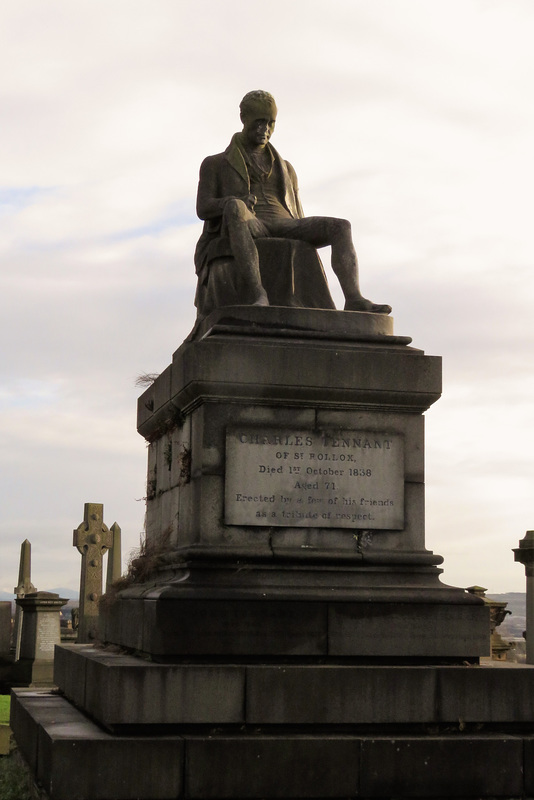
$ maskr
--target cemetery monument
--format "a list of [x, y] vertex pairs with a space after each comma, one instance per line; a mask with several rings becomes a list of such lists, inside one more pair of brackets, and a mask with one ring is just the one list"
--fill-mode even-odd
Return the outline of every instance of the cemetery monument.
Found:
[[[424, 414], [441, 395], [441, 359], [411, 345], [410, 337], [394, 333], [390, 308], [365, 299], [359, 289], [358, 267], [348, 223], [332, 218], [302, 216], [295, 173], [269, 143], [277, 112], [271, 95], [253, 91], [241, 103], [242, 128], [225, 152], [202, 162], [197, 209], [206, 223], [196, 251], [198, 317], [191, 334], [173, 354], [172, 362], [138, 400], [138, 430], [148, 443], [146, 542], [143, 566], [101, 607], [100, 647], [77, 645], [57, 647], [55, 679], [62, 696], [17, 697], [11, 722], [24, 754], [50, 798], [128, 798], [491, 797], [534, 793], [533, 738], [503, 728], [532, 731], [534, 674], [472, 668], [489, 652], [489, 612], [480, 597], [440, 582], [442, 557], [426, 549], [424, 506]], [[345, 293], [345, 311], [336, 311], [316, 248], [331, 245], [332, 267]], [[75, 742], [78, 754], [76, 775], [66, 768], [63, 752]]]

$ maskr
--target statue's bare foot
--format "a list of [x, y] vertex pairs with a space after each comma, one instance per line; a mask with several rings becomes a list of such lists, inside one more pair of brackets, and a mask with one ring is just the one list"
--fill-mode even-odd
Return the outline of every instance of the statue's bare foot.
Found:
[[344, 311], [360, 311], [387, 315], [391, 313], [392, 307], [386, 304], [376, 304], [369, 300], [363, 297], [352, 299], [346, 301]]

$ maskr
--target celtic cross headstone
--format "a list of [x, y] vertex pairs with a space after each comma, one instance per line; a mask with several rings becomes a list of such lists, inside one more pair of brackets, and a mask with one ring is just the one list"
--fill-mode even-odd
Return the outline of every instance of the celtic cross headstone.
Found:
[[73, 546], [77, 547], [82, 556], [80, 587], [78, 643], [93, 641], [97, 638], [98, 616], [98, 603], [102, 593], [103, 555], [111, 547], [113, 540], [113, 535], [103, 521], [103, 505], [96, 503], [85, 503], [84, 508], [84, 520], [73, 533]]

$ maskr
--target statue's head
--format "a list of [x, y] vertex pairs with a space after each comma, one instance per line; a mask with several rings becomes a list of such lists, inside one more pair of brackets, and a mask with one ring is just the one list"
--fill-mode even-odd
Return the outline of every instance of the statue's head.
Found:
[[243, 126], [243, 133], [247, 141], [252, 145], [256, 147], [262, 147], [267, 144], [274, 130], [277, 112], [276, 104], [272, 95], [267, 92], [260, 90], [256, 90], [246, 94], [240, 104], [240, 115]]
[[270, 93], [260, 90], [255, 90], [246, 94], [243, 98], [240, 104], [240, 118], [243, 123], [247, 120], [264, 118], [270, 120], [276, 120], [277, 112], [276, 102]]

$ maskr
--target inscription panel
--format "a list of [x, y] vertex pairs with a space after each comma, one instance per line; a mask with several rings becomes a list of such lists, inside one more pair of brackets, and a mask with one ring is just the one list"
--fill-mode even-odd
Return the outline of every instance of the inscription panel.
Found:
[[37, 657], [42, 657], [50, 655], [53, 656], [55, 645], [60, 643], [59, 630], [59, 615], [57, 612], [37, 613], [37, 641], [36, 645], [38, 650]]
[[226, 524], [296, 527], [311, 527], [402, 530], [404, 526], [404, 441], [402, 435], [360, 430], [344, 431], [275, 430], [266, 428], [228, 427], [226, 433], [225, 517]]

